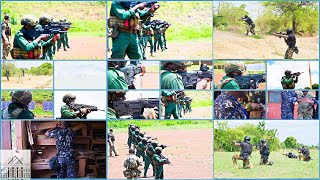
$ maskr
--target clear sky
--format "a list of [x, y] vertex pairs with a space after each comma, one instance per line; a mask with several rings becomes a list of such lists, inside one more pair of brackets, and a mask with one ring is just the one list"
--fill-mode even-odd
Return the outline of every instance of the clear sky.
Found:
[[[293, 72], [305, 72], [298, 77], [298, 83], [296, 83], [295, 89], [301, 89], [310, 86], [309, 75], [308, 61], [268, 61], [267, 66], [267, 85], [268, 89], [282, 89], [281, 82], [281, 77], [285, 75], [284, 74], [285, 70], [289, 70]], [[312, 84], [319, 83], [319, 62], [317, 61], [310, 61], [311, 76], [312, 78]]]
[[137, 100], [137, 99], [142, 97], [143, 98], [159, 98], [159, 91], [130, 91], [126, 93], [126, 100]]
[[[60, 109], [63, 104], [66, 104], [62, 102], [62, 100], [63, 96], [68, 93], [74, 94], [76, 96], [76, 100], [75, 102], [79, 104], [84, 104], [96, 106], [99, 108], [97, 109], [107, 110], [106, 107], [106, 102], [107, 98], [106, 95], [106, 91], [55, 91], [54, 94], [54, 117], [61, 117]], [[106, 112], [100, 111], [96, 111], [91, 113], [87, 116], [88, 118], [89, 119], [106, 119]]]
[[[269, 129], [278, 129], [278, 133], [277, 137], [279, 138], [281, 142], [285, 140], [288, 136], [292, 136], [296, 138], [298, 142], [307, 145], [319, 145], [319, 121], [315, 120], [267, 120], [266, 123], [266, 128]], [[228, 123], [230, 127], [236, 127], [244, 124], [247, 123], [258, 125], [259, 121], [249, 120], [229, 120]]]
[[54, 82], [55, 88], [60, 89], [106, 89], [106, 63], [102, 61], [56, 61], [54, 65], [54, 78], [55, 76]]

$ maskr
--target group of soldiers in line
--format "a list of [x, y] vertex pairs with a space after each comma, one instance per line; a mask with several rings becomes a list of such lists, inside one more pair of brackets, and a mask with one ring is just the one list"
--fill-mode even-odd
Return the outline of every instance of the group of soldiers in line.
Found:
[[301, 73], [302, 72], [292, 73], [291, 71], [287, 70], [283, 73], [286, 75], [281, 78], [281, 83], [284, 90], [282, 91], [281, 92], [281, 100], [282, 98], [281, 107], [281, 119], [294, 119], [294, 109], [295, 103], [298, 103], [298, 109], [297, 113], [298, 115], [298, 119], [318, 119], [318, 91], [316, 91], [316, 95], [317, 96], [313, 97], [310, 95], [308, 90], [302, 90], [302, 93], [297, 94], [293, 89], [295, 88], [295, 84], [298, 82], [298, 78]]
[[164, 90], [166, 91], [162, 91], [162, 96], [161, 103], [162, 107], [165, 107], [164, 118], [165, 119], [171, 119], [171, 115], [176, 119], [182, 118], [184, 116], [181, 114], [185, 114], [184, 115], [189, 112], [192, 112], [191, 105], [193, 99], [187, 96], [186, 95], [184, 91], [174, 91]]
[[[238, 142], [234, 141], [233, 144], [234, 145], [242, 148], [241, 149], [240, 154], [235, 154], [232, 158], [233, 163], [236, 168], [239, 168], [237, 164], [237, 160], [242, 160], [243, 162], [243, 168], [246, 169], [252, 169], [253, 165], [250, 161], [251, 154], [253, 150], [253, 146], [250, 141], [250, 137], [249, 136], [245, 136], [243, 142]], [[260, 165], [274, 165], [274, 162], [269, 160], [270, 150], [270, 148], [266, 140], [262, 139], [260, 144], [255, 144], [256, 148], [260, 150], [260, 154], [261, 156], [260, 161]], [[309, 149], [304, 146], [300, 149], [298, 149], [299, 156], [299, 160], [307, 161], [311, 161], [310, 153]], [[284, 154], [289, 158], [297, 158], [294, 154], [290, 153], [288, 154]]]
[[[70, 48], [69, 44], [67, 30], [69, 29], [64, 29], [65, 32], [61, 32], [57, 34], [42, 34], [38, 37], [34, 36], [35, 30], [41, 30], [45, 26], [52, 22], [53, 22], [53, 16], [47, 14], [43, 14], [38, 20], [34, 15], [28, 14], [22, 17], [21, 22], [22, 28], [15, 34], [13, 42], [13, 48], [11, 45], [11, 32], [10, 17], [9, 13], [4, 15], [4, 20], [2, 23], [2, 59], [7, 59], [10, 52], [13, 59], [40, 59], [53, 60], [55, 53], [61, 49], [62, 45], [65, 52], [69, 48]], [[59, 22], [66, 22], [66, 18], [62, 17]]]
[[[273, 35], [280, 38], [284, 38], [284, 42], [286, 43], [288, 47], [285, 53], [284, 59], [292, 59], [293, 53], [294, 53], [298, 54], [299, 52], [298, 48], [296, 45], [296, 38], [294, 32], [292, 28], [290, 28], [283, 32], [278, 33], [274, 32]], [[243, 16], [240, 20], [245, 21], [246, 25], [246, 32], [245, 34], [247, 37], [250, 31], [253, 35], [256, 35], [254, 28], [255, 28], [255, 25], [250, 17], [248, 17], [248, 15]]]
[[167, 49], [166, 42], [165, 34], [167, 30], [171, 24], [164, 21], [159, 20], [155, 20], [151, 21], [151, 18], [154, 17], [154, 12], [160, 8], [160, 5], [156, 2], [137, 2], [131, 1], [125, 2], [113, 1], [111, 5], [110, 12], [110, 16], [108, 20], [108, 28], [109, 26], [108, 37], [112, 37], [111, 59], [124, 59], [126, 55], [130, 59], [141, 60], [146, 58], [147, 43], [149, 42], [150, 46], [150, 51], [151, 57], [157, 50], [161, 49], [162, 52]]
[[133, 125], [135, 124], [130, 124], [128, 128], [128, 137], [127, 144], [129, 148], [129, 156], [124, 162], [124, 167], [126, 168], [123, 172], [125, 177], [128, 179], [139, 179], [141, 172], [139, 169], [140, 166], [142, 166], [142, 162], [140, 160], [141, 156], [144, 163], [144, 171], [143, 178], [147, 178], [147, 173], [150, 165], [152, 166], [153, 174], [155, 177], [155, 179], [163, 179], [164, 175], [163, 164], [171, 164], [168, 158], [164, 157], [162, 154], [162, 150], [168, 146], [156, 142], [157, 138], [154, 138], [146, 136], [146, 133], [141, 132], [140, 127]]

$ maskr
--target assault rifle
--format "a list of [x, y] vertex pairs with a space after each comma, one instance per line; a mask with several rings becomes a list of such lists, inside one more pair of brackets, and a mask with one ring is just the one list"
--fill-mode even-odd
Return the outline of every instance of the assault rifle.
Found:
[[161, 158], [166, 160], [167, 164], [171, 165], [172, 167], [173, 165], [168, 158], [167, 159], [164, 155], [160, 154], [160, 156]]
[[144, 75], [145, 71], [146, 73], [145, 67], [140, 64], [135, 65], [131, 64], [128, 65], [122, 68], [120, 68], [120, 72], [121, 71], [123, 72], [125, 76], [126, 82], [128, 84], [128, 88], [131, 89], [135, 89], [135, 87], [133, 83], [134, 81], [134, 76], [138, 74], [140, 74]]
[[272, 34], [275, 36], [280, 38], [280, 40], [283, 35], [287, 35], [287, 33], [285, 32], [273, 32]]
[[305, 72], [294, 72], [296, 73], [291, 73], [291, 76], [299, 76], [303, 73]]
[[240, 89], [257, 89], [258, 87], [259, 83], [266, 82], [266, 78], [265, 74], [251, 74], [253, 75], [236, 76], [234, 76], [234, 79], [236, 79], [240, 87]]
[[187, 72], [178, 72], [178, 74], [182, 76], [182, 79], [185, 89], [196, 89], [197, 81], [199, 79], [208, 78], [212, 80], [213, 72], [212, 68], [211, 70], [206, 66], [207, 67], [203, 67], [203, 65], [201, 65], [200, 70], [191, 71]]
[[143, 118], [140, 116], [143, 114], [144, 108], [155, 108], [155, 107], [159, 109], [159, 98], [141, 98], [136, 100], [114, 101], [112, 103], [112, 108], [120, 117], [123, 116], [130, 116], [130, 119], [139, 119]]
[[35, 39], [44, 34], [53, 35], [55, 35], [61, 33], [67, 32], [70, 28], [74, 28], [72, 25], [71, 27], [72, 23], [70, 22], [52, 22], [47, 25], [42, 26], [42, 28], [31, 30], [25, 30], [23, 33], [28, 37]]
[[[92, 111], [106, 111], [104, 110], [98, 109], [97, 106], [95, 106], [83, 104], [70, 103], [69, 106], [69, 108], [75, 111], [79, 111], [83, 108], [90, 109]], [[87, 114], [81, 114], [80, 118], [82, 119], [86, 119]]]

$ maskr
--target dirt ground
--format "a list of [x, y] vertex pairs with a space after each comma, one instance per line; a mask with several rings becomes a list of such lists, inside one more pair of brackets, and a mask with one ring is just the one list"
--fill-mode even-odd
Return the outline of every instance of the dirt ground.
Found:
[[[217, 74], [219, 73], [214, 73], [214, 84], [217, 85], [221, 80], [224, 75], [225, 77], [225, 74], [220, 74], [222, 73]], [[261, 90], [266, 90], [266, 83], [260, 83], [258, 89]]]
[[159, 73], [145, 73], [143, 77], [142, 75], [142, 89], [159, 89]]
[[[213, 117], [213, 110], [212, 106], [207, 106], [209, 107], [192, 107], [192, 112], [189, 112], [184, 115], [182, 111], [182, 115], [183, 117], [179, 119], [212, 119]], [[163, 113], [163, 116], [161, 117], [163, 120], [164, 113], [164, 109], [162, 109]], [[171, 115], [171, 119], [174, 119], [173, 115], [172, 117]], [[165, 107], [160, 107], [163, 108]]]
[[[192, 42], [194, 41], [186, 42], [167, 42], [167, 47], [168, 49], [162, 52], [158, 49], [156, 53], [154, 53], [154, 57], [150, 57], [150, 47], [147, 47], [147, 52], [146, 56], [147, 60], [178, 60], [176, 59], [185, 60], [207, 60], [212, 59], [212, 43], [211, 39], [206, 41], [198, 41]], [[112, 52], [108, 52], [108, 57], [111, 57]], [[111, 44], [110, 47], [111, 49]], [[126, 59], [128, 58], [127, 56]]]
[[[212, 129], [189, 129], [163, 130], [147, 131], [148, 136], [157, 137], [159, 142], [168, 146], [167, 148], [163, 150], [163, 155], [168, 158], [174, 166], [164, 165], [164, 178], [175, 179], [213, 179], [213, 147], [212, 143], [213, 139]], [[128, 148], [126, 144], [128, 133], [116, 133], [116, 150], [120, 156], [116, 156], [108, 157], [108, 179], [124, 179], [123, 172], [123, 163], [128, 155]], [[152, 176], [152, 169], [150, 165], [147, 175], [149, 179], [155, 179]]]
[[[64, 51], [63, 48], [58, 51], [55, 55], [54, 60], [105, 60], [106, 58], [106, 50], [107, 52], [106, 45], [106, 38], [104, 37], [73, 37], [72, 34], [68, 35], [69, 39], [69, 44], [71, 48], [69, 50], [67, 47], [67, 51]], [[9, 57], [11, 58], [10, 54]]]
[[27, 89], [39, 89], [52, 88], [53, 86], [53, 77], [51, 76], [33, 76], [27, 75], [24, 77], [10, 77], [10, 82], [9, 80], [8, 82], [6, 77], [2, 77], [1, 84], [2, 82], [2, 88], [5, 89], [20, 89], [18, 88]]
[[[287, 49], [287, 45], [285, 44], [284, 39], [280, 39], [274, 36], [269, 35], [265, 35], [263, 39], [255, 39], [251, 37], [247, 37], [243, 34], [239, 34], [231, 32], [214, 31], [214, 58], [217, 59], [284, 59], [284, 55]], [[295, 59], [318, 59], [318, 52], [319, 48], [318, 43], [318, 37], [301, 37], [297, 36], [297, 42], [296, 44], [299, 49], [299, 54], [294, 54], [293, 57]]]

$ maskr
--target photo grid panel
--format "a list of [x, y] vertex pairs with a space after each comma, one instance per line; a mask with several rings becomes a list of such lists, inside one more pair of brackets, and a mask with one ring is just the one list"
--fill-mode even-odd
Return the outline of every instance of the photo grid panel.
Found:
[[[318, 23], [319, 15], [319, 2], [275, 1], [213, 1], [213, 44], [214, 94], [214, 178], [220, 179], [224, 178], [237, 179], [260, 178], [275, 179], [296, 178], [300, 179], [305, 178], [319, 179], [319, 173], [319, 34]], [[271, 170], [276, 173], [260, 173]], [[307, 22], [302, 26], [301, 21]]]

